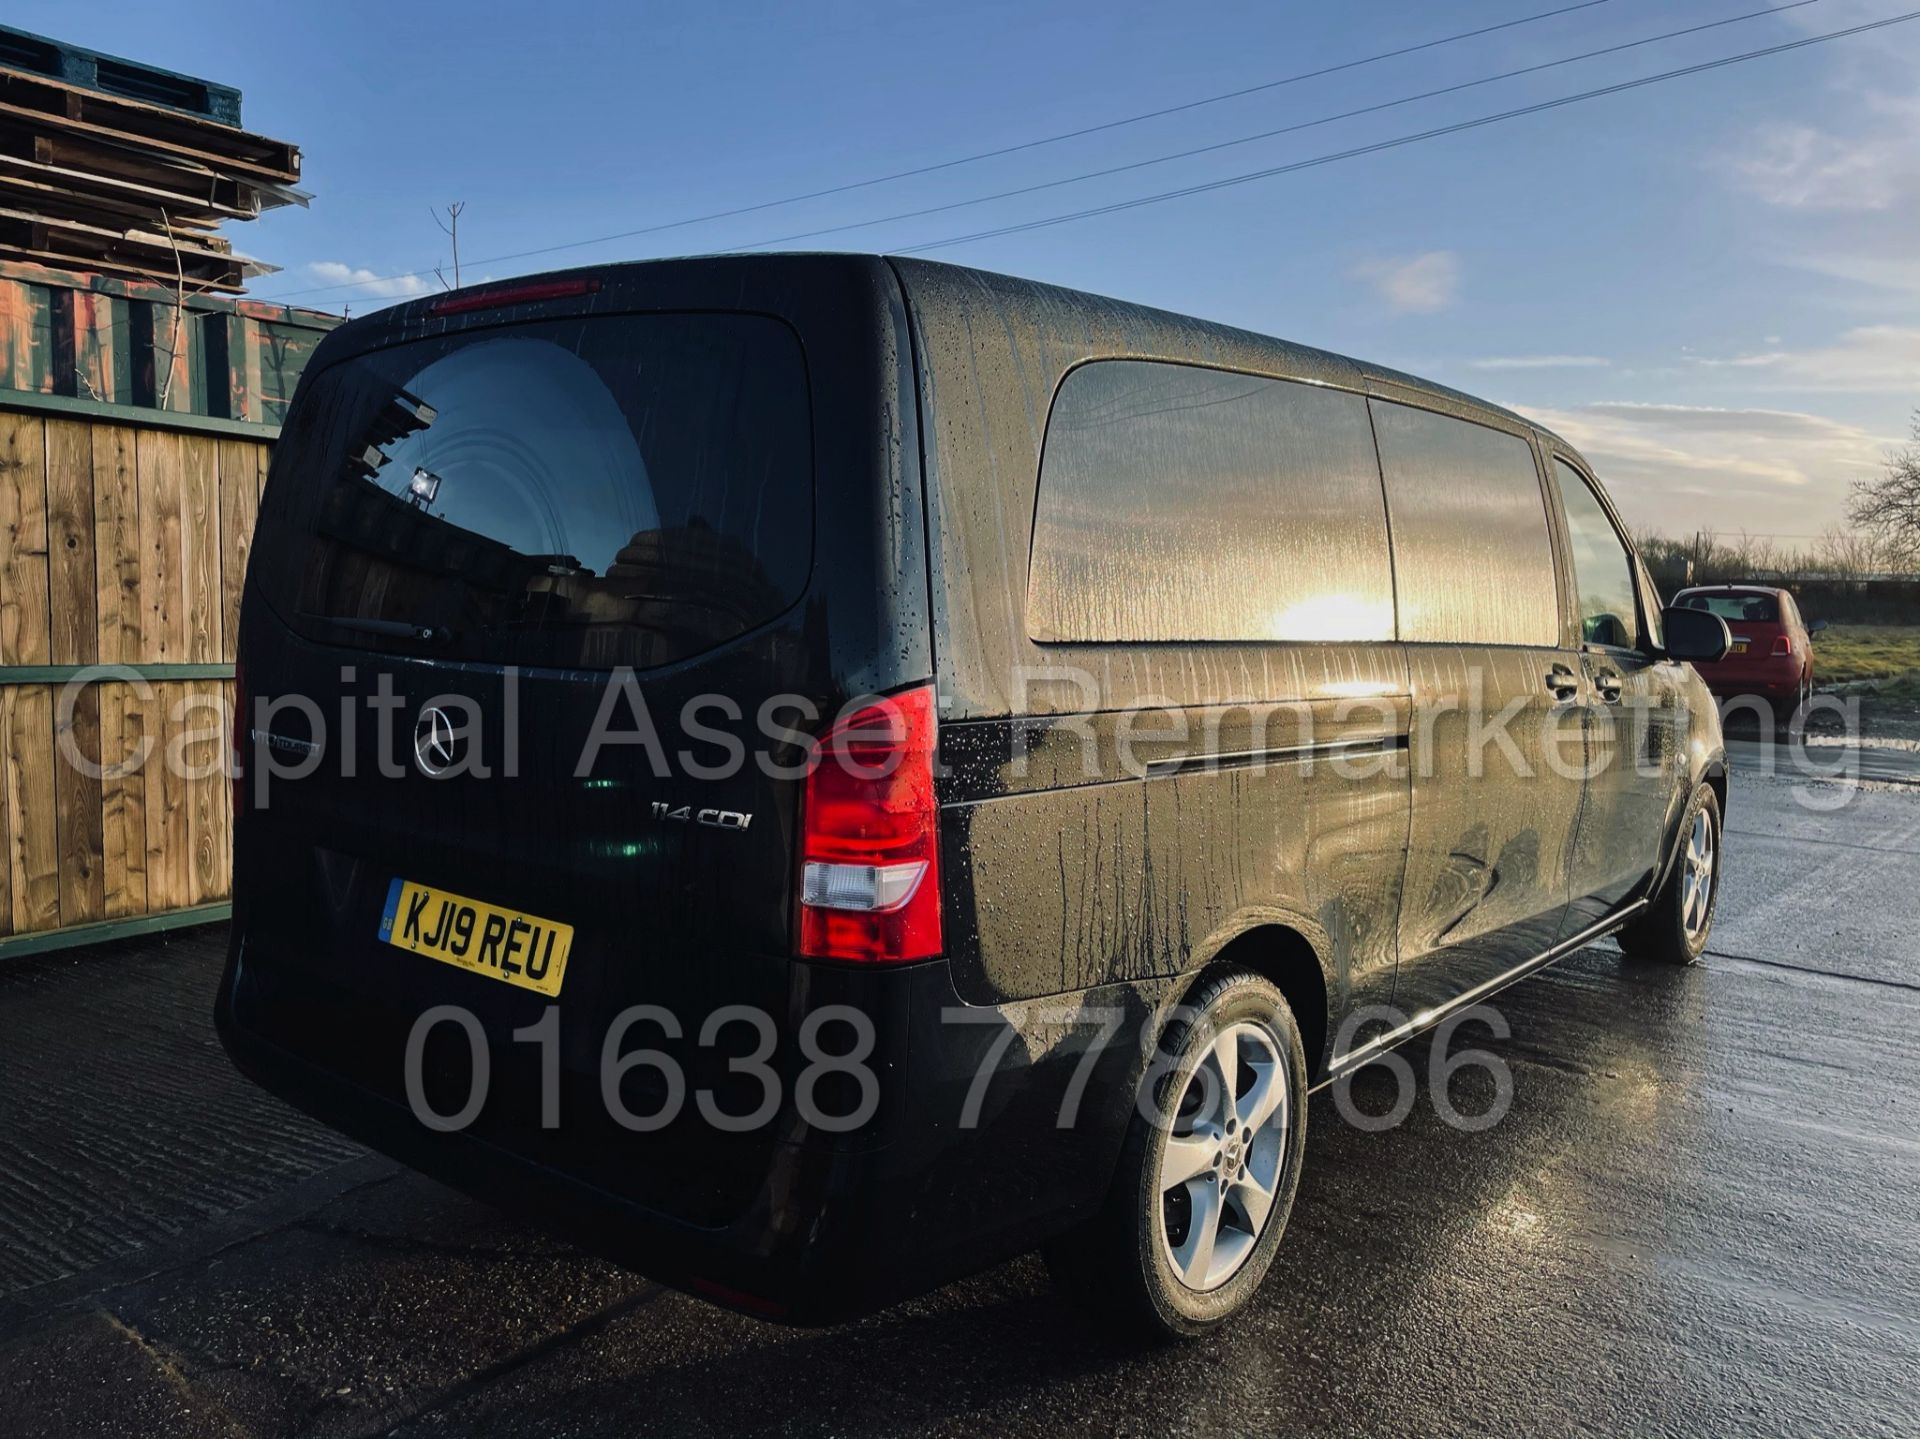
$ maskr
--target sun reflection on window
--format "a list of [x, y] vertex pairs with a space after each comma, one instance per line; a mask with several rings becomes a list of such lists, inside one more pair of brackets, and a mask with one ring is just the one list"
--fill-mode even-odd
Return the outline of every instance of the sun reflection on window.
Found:
[[1312, 596], [1273, 612], [1268, 621], [1269, 636], [1274, 639], [1307, 642], [1366, 641], [1393, 634], [1394, 620], [1391, 604], [1373, 597], [1336, 592]]

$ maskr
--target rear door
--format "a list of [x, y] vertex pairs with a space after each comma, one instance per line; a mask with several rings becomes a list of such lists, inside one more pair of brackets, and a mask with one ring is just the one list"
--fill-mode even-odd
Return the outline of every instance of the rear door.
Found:
[[1646, 882], [1657, 864], [1666, 819], [1684, 760], [1679, 741], [1679, 691], [1673, 666], [1655, 659], [1651, 616], [1644, 608], [1638, 568], [1623, 532], [1593, 480], [1564, 455], [1553, 456], [1552, 475], [1563, 513], [1582, 652], [1588, 779], [1572, 862], [1572, 903], [1567, 935], [1598, 921]]
[[[262, 514], [242, 646], [257, 735], [279, 756], [317, 755], [309, 774], [270, 778], [240, 825], [247, 995], [262, 1033], [391, 1096], [410, 1024], [434, 1005], [458, 1005], [482, 1023], [494, 1067], [488, 1126], [542, 1156], [557, 1142], [539, 1114], [541, 1046], [513, 1034], [543, 1021], [553, 1025], [565, 1129], [570, 1167], [615, 1166], [593, 1178], [709, 1218], [749, 1198], [726, 1190], [725, 1166], [636, 1165], [633, 1136], [611, 1122], [598, 1086], [602, 1045], [630, 1005], [659, 1006], [679, 1029], [686, 1096], [712, 1084], [729, 1113], [755, 1108], [757, 1087], [727, 1083], [725, 1060], [759, 1047], [751, 1023], [700, 1040], [701, 1025], [723, 1004], [745, 1004], [784, 1024], [791, 972], [795, 818], [808, 742], [862, 682], [901, 678], [836, 662], [828, 640], [926, 675], [925, 637], [876, 646], [893, 593], [874, 578], [881, 553], [902, 549], [874, 519], [906, 485], [887, 475], [893, 373], [849, 286], [816, 261], [813, 291], [841, 317], [808, 347], [790, 319], [700, 304], [710, 290], [737, 301], [750, 284], [690, 286], [679, 308], [625, 309], [617, 301], [554, 317], [522, 308], [408, 329], [311, 377], [280, 443]], [[816, 454], [835, 467], [827, 498], [845, 540], [818, 555]], [[624, 1104], [646, 1114], [666, 1085], [661, 1070], [633, 1067]], [[436, 1033], [450, 1050], [451, 1110], [466, 1093], [465, 1041], [451, 1024]], [[621, 1052], [662, 1045], [664, 1025], [649, 1019], [623, 1038]], [[442, 923], [474, 928], [466, 944], [436, 942]], [[513, 939], [540, 946], [538, 976]], [[566, 943], [564, 968], [544, 951], [556, 934]], [[764, 1125], [742, 1145], [772, 1142]]]

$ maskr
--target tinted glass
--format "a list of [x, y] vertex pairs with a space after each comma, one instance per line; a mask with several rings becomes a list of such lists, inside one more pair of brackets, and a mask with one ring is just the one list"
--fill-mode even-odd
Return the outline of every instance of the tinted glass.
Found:
[[1779, 621], [1779, 609], [1773, 596], [1761, 594], [1713, 594], [1693, 593], [1682, 597], [1679, 603], [1691, 608], [1706, 610], [1726, 620], [1756, 623], [1774, 623]]
[[775, 320], [745, 315], [653, 316], [554, 321], [465, 331], [379, 350], [326, 369], [303, 394], [280, 441], [260, 527], [258, 572], [275, 607], [302, 629], [335, 642], [405, 648], [420, 642], [338, 623], [349, 619], [430, 627], [440, 635], [425, 647], [451, 658], [594, 666], [664, 664], [711, 647], [779, 613], [799, 597], [811, 567], [812, 483], [806, 380], [797, 339]]
[[1554, 647], [1560, 635], [1557, 583], [1546, 506], [1531, 445], [1524, 438], [1451, 417], [1393, 403], [1375, 402], [1373, 412], [1391, 520], [1401, 639], [1405, 641]]
[[1363, 397], [1320, 387], [1166, 363], [1108, 361], [1081, 366], [1064, 380], [1049, 419], [1035, 520], [1028, 597], [1029, 633], [1040, 641], [1271, 641], [1392, 640], [1394, 633], [1390, 562], [1377, 466]]
[[1578, 472], [1559, 460], [1554, 461], [1568, 522], [1583, 638], [1588, 643], [1634, 648], [1639, 642], [1634, 578], [1630, 556], [1597, 496]]

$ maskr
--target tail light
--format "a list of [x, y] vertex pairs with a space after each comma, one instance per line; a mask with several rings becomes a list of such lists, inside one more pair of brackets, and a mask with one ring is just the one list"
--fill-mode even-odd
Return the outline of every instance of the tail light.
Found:
[[817, 742], [805, 785], [802, 814], [802, 866], [798, 948], [802, 955], [872, 963], [914, 960], [939, 954], [942, 941], [933, 767], [936, 728], [934, 691], [930, 686], [888, 697], [845, 718]]
[[232, 812], [236, 820], [246, 809], [244, 765], [250, 728], [248, 716], [248, 694], [243, 666], [236, 660], [232, 695], [231, 750], [229, 766]]
[[1783, 634], [1775, 637], [1772, 647], [1771, 654], [1774, 658], [1790, 657], [1793, 653], [1790, 635]]

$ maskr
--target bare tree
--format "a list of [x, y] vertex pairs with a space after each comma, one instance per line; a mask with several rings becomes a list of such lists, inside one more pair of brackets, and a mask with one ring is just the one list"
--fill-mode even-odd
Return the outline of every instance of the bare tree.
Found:
[[1879, 573], [1890, 567], [1884, 556], [1884, 547], [1876, 536], [1834, 526], [1826, 529], [1819, 542], [1820, 570], [1837, 575], [1851, 577]]
[[1704, 529], [1678, 540], [1647, 528], [1636, 533], [1636, 548], [1656, 578], [1666, 585], [1873, 575], [1897, 567], [1887, 556], [1886, 546], [1876, 535], [1832, 525], [1811, 545], [1792, 546], [1743, 533], [1729, 538]]
[[161, 212], [162, 228], [171, 248], [176, 267], [176, 281], [167, 352], [166, 375], [157, 387], [157, 407], [163, 410], [168, 407], [173, 383], [178, 370], [178, 361], [188, 293], [181, 250], [165, 208]]
[[1880, 542], [1887, 564], [1900, 569], [1920, 567], [1920, 411], [1915, 412], [1913, 428], [1914, 445], [1890, 455], [1883, 475], [1876, 479], [1855, 481], [1848, 516], [1854, 525], [1874, 536]]
[[[450, 239], [453, 276], [452, 288], [458, 288], [461, 283], [460, 262], [458, 246], [458, 220], [465, 208], [465, 202], [455, 201], [446, 207], [444, 220], [439, 210], [430, 210], [435, 222]], [[448, 288], [446, 279], [437, 266], [434, 271], [444, 288]]]

